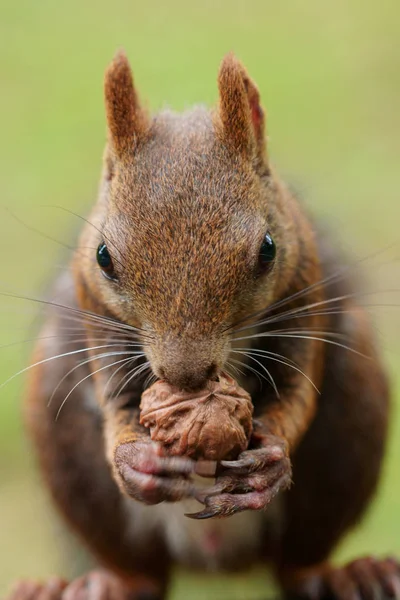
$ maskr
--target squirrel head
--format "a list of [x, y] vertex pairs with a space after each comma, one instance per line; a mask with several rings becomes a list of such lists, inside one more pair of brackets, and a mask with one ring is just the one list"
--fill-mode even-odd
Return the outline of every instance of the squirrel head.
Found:
[[293, 263], [289, 255], [296, 252], [297, 242], [289, 195], [269, 167], [264, 131], [264, 113], [261, 107], [257, 88], [240, 62], [230, 53], [223, 59], [218, 75], [219, 105], [213, 110], [197, 107], [179, 115], [169, 111], [162, 111], [151, 118], [140, 103], [126, 55], [118, 53], [105, 74], [105, 99], [108, 134], [100, 196], [94, 210], [81, 238], [81, 247], [97, 247], [97, 266], [95, 251], [75, 263], [75, 271], [86, 292], [79, 294], [80, 305], [112, 316], [125, 323], [141, 327], [146, 333], [143, 346], [155, 374], [180, 388], [188, 389], [198, 387], [224, 369], [230, 350], [229, 328], [253, 312], [267, 307], [287, 285]]

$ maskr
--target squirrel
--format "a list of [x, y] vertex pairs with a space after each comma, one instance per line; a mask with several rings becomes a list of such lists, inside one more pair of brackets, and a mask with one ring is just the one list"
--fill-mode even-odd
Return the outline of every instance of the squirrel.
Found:
[[[98, 199], [85, 225], [67, 272], [58, 280], [36, 348], [24, 405], [24, 415], [46, 485], [65, 522], [94, 556], [100, 568], [70, 582], [57, 577], [45, 582], [18, 581], [8, 598], [12, 600], [76, 600], [165, 598], [172, 567], [177, 564], [206, 571], [235, 571], [260, 563], [270, 566], [284, 597], [312, 600], [400, 597], [400, 568], [396, 558], [363, 557], [337, 568], [329, 560], [339, 540], [360, 520], [377, 488], [387, 436], [390, 397], [388, 381], [367, 311], [359, 304], [352, 277], [342, 277], [340, 246], [320, 231], [304, 207], [272, 167], [267, 150], [264, 115], [258, 89], [239, 60], [231, 53], [222, 60], [218, 76], [219, 102], [216, 108], [195, 107], [179, 115], [166, 109], [152, 117], [140, 102], [125, 53], [118, 53], [104, 75], [107, 139]], [[163, 380], [184, 391], [196, 390], [223, 373], [233, 373], [253, 401], [253, 431], [248, 448], [234, 460], [222, 461], [211, 474], [206, 463], [183, 456], [168, 456], [140, 423], [140, 398], [151, 381]]]

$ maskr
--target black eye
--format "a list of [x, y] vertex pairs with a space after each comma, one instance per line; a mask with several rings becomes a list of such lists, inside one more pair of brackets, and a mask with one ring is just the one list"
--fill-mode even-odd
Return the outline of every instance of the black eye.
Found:
[[99, 265], [103, 272], [108, 278], [113, 279], [115, 278], [113, 263], [106, 244], [102, 242], [97, 249], [96, 255], [97, 261]]
[[276, 255], [276, 247], [271, 235], [267, 232], [265, 236], [262, 244], [260, 249], [258, 263], [260, 272], [264, 272], [271, 267]]

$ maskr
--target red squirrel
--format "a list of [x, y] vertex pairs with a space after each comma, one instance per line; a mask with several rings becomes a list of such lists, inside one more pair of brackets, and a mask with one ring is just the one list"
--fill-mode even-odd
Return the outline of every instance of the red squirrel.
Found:
[[[105, 102], [108, 136], [98, 199], [84, 228], [68, 270], [56, 284], [56, 300], [50, 307], [36, 348], [24, 406], [25, 420], [38, 457], [44, 481], [67, 524], [97, 559], [100, 568], [70, 582], [55, 578], [47, 582], [18, 582], [8, 600], [121, 600], [166, 597], [171, 569], [176, 564], [206, 570], [239, 570], [258, 563], [269, 565], [285, 598], [356, 600], [400, 596], [400, 569], [396, 559], [360, 558], [342, 567], [333, 567], [329, 559], [338, 541], [362, 517], [377, 487], [387, 434], [390, 389], [367, 311], [358, 304], [351, 277], [342, 277], [336, 243], [320, 232], [298, 199], [281, 180], [270, 163], [258, 90], [243, 66], [231, 53], [223, 59], [218, 76], [219, 100], [217, 108], [196, 107], [181, 114], [166, 110], [151, 117], [140, 103], [126, 56], [120, 51], [105, 73]], [[164, 380], [184, 392], [197, 389], [229, 372], [252, 397], [254, 427], [248, 447], [236, 459], [219, 462], [211, 480], [205, 463], [185, 456], [168, 456], [140, 423], [140, 395], [153, 381]]]

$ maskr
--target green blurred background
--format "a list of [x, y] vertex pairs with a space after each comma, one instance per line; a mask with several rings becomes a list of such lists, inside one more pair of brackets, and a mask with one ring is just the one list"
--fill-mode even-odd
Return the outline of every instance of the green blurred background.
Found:
[[[258, 84], [267, 110], [270, 153], [281, 171], [301, 192], [310, 207], [329, 222], [344, 248], [360, 258], [382, 251], [376, 258], [363, 261], [372, 290], [378, 290], [373, 311], [394, 383], [398, 390], [400, 299], [384, 291], [399, 285], [399, 251], [400, 61], [400, 4], [395, 0], [375, 3], [356, 0], [229, 1], [225, 0], [182, 1], [74, 0], [59, 2], [52, 0], [0, 0], [0, 290], [42, 298], [45, 284], [61, 270], [66, 252], [60, 246], [28, 228], [32, 227], [67, 244], [73, 245], [80, 221], [53, 206], [63, 206], [84, 215], [95, 198], [105, 132], [102, 98], [102, 72], [117, 48], [124, 46], [131, 60], [138, 89], [152, 110], [167, 105], [179, 110], [198, 102], [216, 102], [216, 75], [220, 59], [229, 49], [237, 52]], [[43, 497], [19, 421], [23, 376], [0, 389], [0, 597], [11, 580], [20, 576], [37, 577], [66, 570], [60, 557], [61, 538], [53, 526], [52, 510]], [[400, 459], [400, 420], [395, 409], [387, 464], [380, 493], [361, 527], [338, 547], [337, 561], [367, 552], [400, 552], [400, 484], [398, 474]], [[251, 576], [212, 580], [212, 584], [180, 574], [174, 580], [173, 597], [262, 598], [270, 588], [263, 572]], [[0, 345], [6, 345], [31, 337], [33, 321], [41, 314], [36, 304], [0, 296]], [[31, 343], [4, 346], [0, 351], [0, 382], [27, 365]], [[393, 309], [382, 304], [398, 304]]]

